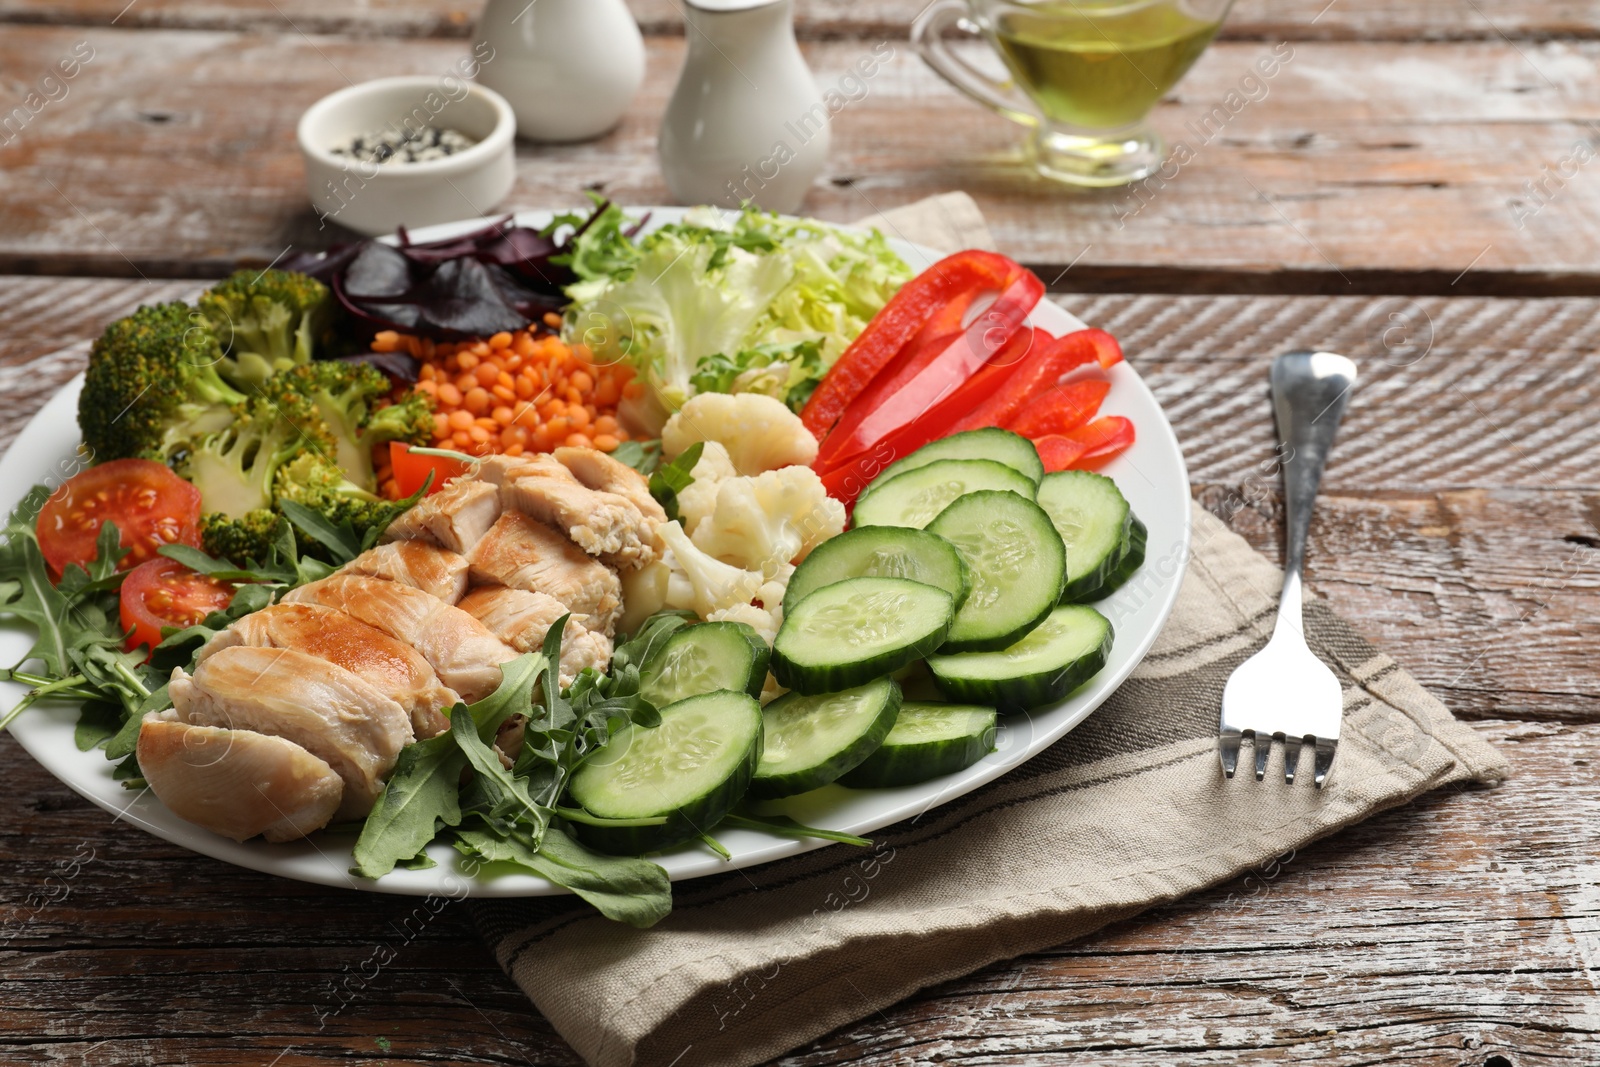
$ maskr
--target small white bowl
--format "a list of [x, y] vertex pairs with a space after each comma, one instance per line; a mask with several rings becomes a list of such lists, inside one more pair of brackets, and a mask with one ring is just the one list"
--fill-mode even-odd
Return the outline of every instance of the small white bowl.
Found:
[[[480, 217], [491, 212], [509, 193], [515, 181], [514, 142], [516, 122], [512, 108], [497, 92], [457, 77], [408, 76], [374, 80], [345, 88], [318, 101], [301, 118], [296, 135], [305, 161], [308, 193], [313, 207], [324, 223], [333, 222], [370, 237], [389, 234], [402, 225], [413, 228]], [[333, 149], [371, 131], [429, 126], [453, 129], [479, 143], [445, 158], [413, 163], [375, 164], [333, 154]]]

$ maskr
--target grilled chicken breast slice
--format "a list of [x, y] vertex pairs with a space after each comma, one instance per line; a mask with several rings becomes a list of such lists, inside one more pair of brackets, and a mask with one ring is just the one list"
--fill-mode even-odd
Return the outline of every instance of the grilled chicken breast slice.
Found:
[[598, 491], [585, 486], [563, 465], [545, 454], [481, 464], [477, 475], [487, 483], [499, 483], [503, 509], [518, 511], [560, 530], [587, 553], [621, 569], [638, 569], [658, 557], [654, 524], [631, 501], [614, 493]]
[[342, 803], [345, 783], [329, 764], [288, 739], [252, 731], [193, 725], [151, 713], [142, 721], [136, 751], [140, 769], [158, 798], [179, 817], [218, 834], [241, 842], [259, 835], [274, 843], [298, 839], [328, 824]]
[[647, 520], [657, 523], [666, 523], [667, 517], [659, 502], [649, 492], [648, 480], [637, 470], [596, 449], [580, 447], [559, 447], [552, 452], [553, 457], [587, 488], [621, 496], [633, 504]]
[[473, 616], [420, 590], [394, 582], [339, 572], [327, 578], [299, 587], [285, 596], [283, 603], [316, 604], [344, 612], [416, 649], [431, 665], [441, 681], [468, 702], [474, 702], [492, 693], [503, 680], [499, 665], [517, 657], [517, 651], [500, 640]]
[[424, 540], [459, 554], [465, 554], [488, 530], [500, 515], [501, 503], [497, 486], [467, 475], [453, 480], [438, 492], [426, 497], [395, 519], [384, 534], [384, 541]]
[[497, 585], [545, 594], [564, 604], [573, 613], [590, 617], [586, 628], [610, 636], [621, 604], [621, 583], [616, 573], [591, 557], [560, 532], [519, 512], [507, 511], [468, 555], [473, 583], [483, 585]]
[[414, 738], [409, 717], [400, 705], [351, 672], [312, 655], [294, 650], [237, 646], [218, 651], [196, 665], [194, 675], [175, 669], [169, 688], [178, 720], [193, 725], [250, 731], [288, 739], [324, 761], [344, 782], [344, 791], [336, 814], [341, 818], [360, 818], [369, 813], [401, 749]]
[[452, 689], [443, 685], [433, 667], [415, 648], [339, 610], [310, 603], [280, 603], [245, 616], [214, 637], [196, 656], [199, 663], [225, 648], [239, 646], [287, 649], [308, 653], [353, 673], [406, 709], [417, 738], [433, 737], [449, 728], [448, 710], [462, 698]]
[[604, 634], [589, 630], [582, 620], [588, 617], [569, 613], [569, 609], [555, 598], [542, 593], [496, 586], [482, 586], [468, 593], [458, 606], [477, 618], [503, 641], [522, 652], [540, 651], [552, 625], [565, 614], [570, 616], [562, 632], [561, 656], [558, 673], [563, 686], [569, 685], [584, 668], [591, 667], [603, 672], [609, 666], [613, 642]]
[[377, 546], [360, 555], [340, 570], [345, 572], [394, 581], [420, 589], [450, 604], [457, 603], [466, 592], [468, 585], [468, 563], [463, 555], [422, 540], [401, 540]]

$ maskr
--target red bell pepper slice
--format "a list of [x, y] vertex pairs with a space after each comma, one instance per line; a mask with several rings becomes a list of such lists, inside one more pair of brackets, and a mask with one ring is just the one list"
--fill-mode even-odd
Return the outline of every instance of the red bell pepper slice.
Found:
[[466, 472], [467, 464], [447, 457], [414, 454], [406, 443], [395, 441], [390, 443], [390, 452], [393, 474], [402, 499], [409, 498], [426, 484], [428, 473], [435, 475], [429, 490], [428, 495], [438, 492], [449, 480]]
[[976, 293], [1001, 288], [1020, 267], [1006, 257], [980, 250], [969, 250], [946, 257], [904, 285], [867, 326], [825, 376], [801, 412], [802, 423], [820, 440], [851, 404], [941, 310], [958, 303], [961, 311], [955, 314], [955, 329]]
[[960, 336], [931, 351], [915, 352], [896, 365], [888, 368], [856, 399], [824, 441], [815, 466], [824, 471], [849, 460], [926, 413], [950, 395], [1001, 352], [1025, 326], [1025, 321], [1044, 294], [1044, 285], [1032, 272], [1024, 271], [1008, 283], [994, 304], [980, 315]]
[[1024, 408], [1004, 424], [1004, 428], [1030, 438], [1070, 433], [1089, 422], [1098, 411], [1110, 389], [1110, 382], [1103, 379], [1086, 379], [1053, 388], [1030, 400]]
[[1033, 440], [1046, 472], [1055, 472], [1071, 469], [1084, 451], [1084, 444], [1063, 435], [1046, 435]]
[[990, 426], [1005, 426], [1017, 417], [1027, 404], [1055, 387], [1062, 375], [1092, 362], [1108, 367], [1122, 360], [1121, 351], [1115, 339], [1104, 331], [1087, 329], [1064, 335], [1051, 345], [1037, 347], [1024, 358], [1009, 381], [986, 402], [971, 410], [948, 429], [950, 433]]
[[1002, 385], [1012, 372], [1019, 354], [1026, 351], [1035, 332], [1049, 341], [1049, 334], [1024, 328], [979, 371], [922, 415], [880, 441], [865, 453], [852, 458], [823, 474], [823, 481], [831, 496], [850, 507], [869, 482], [889, 464], [946, 434], [952, 418], [985, 399]]
[[[1035, 441], [1048, 470], [1071, 469], [1096, 469], [1128, 449], [1137, 439], [1132, 421], [1120, 416], [1108, 416], [1096, 420], [1068, 434], [1051, 436]], [[1045, 441], [1049, 441], [1054, 461], [1068, 464], [1061, 467], [1051, 466], [1052, 458], [1045, 458]], [[1068, 445], [1076, 452], [1069, 455]]]

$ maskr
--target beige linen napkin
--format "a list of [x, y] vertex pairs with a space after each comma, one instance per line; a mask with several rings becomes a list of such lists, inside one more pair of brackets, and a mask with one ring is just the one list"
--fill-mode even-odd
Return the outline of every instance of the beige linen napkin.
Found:
[[[506, 970], [575, 1049], [594, 1067], [741, 1067], [762, 1062], [930, 986], [1000, 960], [1063, 943], [1155, 905], [1229, 879], [1327, 834], [1451, 782], [1498, 782], [1507, 771], [1502, 758], [1389, 658], [1376, 651], [1319, 602], [1307, 610], [1307, 639], [1344, 683], [1345, 719], [1335, 770], [1320, 793], [1305, 773], [1292, 789], [1281, 782], [1281, 755], [1273, 756], [1271, 785], [1221, 776], [1214, 741], [1221, 690], [1231, 670], [1265, 643], [1274, 620], [1280, 571], [1210, 514], [1195, 506], [1193, 546], [1175, 612], [1148, 657], [1112, 698], [1065, 739], [994, 783], [909, 821], [873, 833], [872, 850], [833, 846], [765, 866], [676, 884], [674, 913], [648, 932], [613, 924], [565, 897], [475, 904], [474, 919]], [[960, 198], [941, 197], [929, 205], [947, 248], [988, 236]], [[915, 205], [884, 220], [911, 240], [926, 239]], [[1008, 723], [1002, 746], [1026, 743], [1026, 715]]]

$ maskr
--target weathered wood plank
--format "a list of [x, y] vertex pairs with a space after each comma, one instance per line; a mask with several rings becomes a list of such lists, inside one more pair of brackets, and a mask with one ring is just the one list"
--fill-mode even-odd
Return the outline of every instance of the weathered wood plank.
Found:
[[[1507, 747], [1515, 777], [1496, 791], [1445, 791], [1346, 831], [1278, 865], [1108, 929], [1086, 942], [1023, 958], [938, 987], [778, 1061], [789, 1067], [947, 1062], [1020, 1065], [1078, 1056], [1121, 1067], [1310, 1061], [1344, 1067], [1376, 1063], [1585, 1063], [1598, 1056], [1593, 971], [1600, 919], [1592, 857], [1600, 843], [1600, 726], [1487, 723], [1480, 727]], [[0, 790], [13, 814], [0, 834], [0, 938], [0, 1060], [47, 1065], [408, 1063], [577, 1065], [578, 1061], [497, 970], [452, 903], [423, 925], [409, 919], [419, 902], [304, 886], [230, 868], [117, 825], [49, 777], [10, 741], [0, 741]], [[392, 964], [354, 983], [350, 1006], [323, 1019], [331, 986], [357, 974], [376, 947], [396, 950]]]
[[[1224, 39], [1451, 40], [1535, 39], [1600, 36], [1600, 19], [1591, 6], [1568, 0], [1538, 0], [1532, 3], [1492, 0], [1466, 6], [1452, 0], [1408, 0], [1390, 4], [1367, 0], [1239, 0], [1221, 31]], [[0, 0], [0, 21], [35, 24], [275, 31], [293, 27], [311, 34], [337, 33], [361, 36], [466, 36], [483, 6], [478, 0], [367, 0], [361, 4], [332, 6], [311, 0], [83, 0]], [[877, 36], [904, 37], [912, 19], [927, 5], [920, 0], [801, 0], [796, 6], [797, 31], [806, 39]], [[680, 0], [628, 0], [645, 31], [656, 36], [683, 33]]]
[[[904, 46], [870, 83], [866, 97], [836, 117], [833, 159], [805, 206], [818, 216], [843, 221], [953, 188], [966, 188], [980, 201], [1003, 248], [1035, 266], [1057, 287], [1081, 290], [1424, 291], [1453, 294], [1600, 293], [1592, 249], [1600, 234], [1600, 188], [1580, 170], [1557, 186], [1541, 169], [1572, 162], [1600, 93], [1600, 42], [1495, 43], [1440, 46], [1303, 43], [1253, 104], [1229, 95], [1273, 45], [1246, 41], [1219, 44], [1159, 110], [1157, 122], [1192, 153], [1171, 178], [1136, 190], [1077, 195], [1030, 177], [1019, 159], [1015, 130], [945, 88]], [[40, 73], [86, 37], [96, 52], [63, 100], [47, 105], [0, 150], [0, 270], [178, 276], [270, 261], [285, 249], [329, 243], [306, 204], [292, 130], [303, 107], [349, 81], [404, 71], [445, 71], [459, 53], [457, 41], [403, 40], [378, 49], [342, 38], [13, 27], [0, 40], [0, 70]], [[592, 187], [632, 205], [666, 201], [652, 142], [681, 57], [681, 39], [651, 42], [649, 78], [632, 115], [608, 138], [578, 147], [522, 147], [512, 206], [567, 206]], [[823, 83], [832, 83], [865, 53], [862, 42], [832, 41], [808, 46]]]

